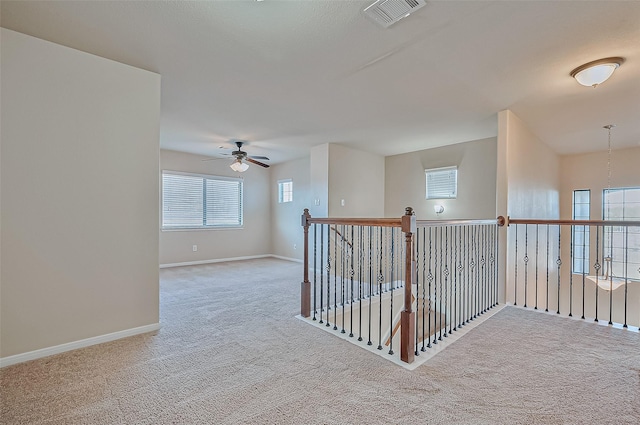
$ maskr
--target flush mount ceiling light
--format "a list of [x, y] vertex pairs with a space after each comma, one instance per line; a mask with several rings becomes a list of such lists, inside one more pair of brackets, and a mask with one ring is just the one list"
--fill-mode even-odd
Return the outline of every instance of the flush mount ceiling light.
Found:
[[242, 162], [241, 158], [237, 158], [230, 166], [231, 169], [237, 172], [242, 172], [246, 171], [249, 167], [248, 164]]
[[624, 62], [624, 58], [620, 57], [611, 57], [590, 62], [580, 66], [573, 70], [570, 74], [581, 85], [595, 87], [607, 80], [620, 65]]

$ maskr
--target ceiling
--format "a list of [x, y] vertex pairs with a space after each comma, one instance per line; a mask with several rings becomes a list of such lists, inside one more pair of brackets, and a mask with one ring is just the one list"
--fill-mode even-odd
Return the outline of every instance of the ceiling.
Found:
[[[383, 155], [391, 155], [489, 137], [497, 135], [497, 111], [510, 108], [540, 138], [560, 154], [606, 150], [607, 137], [602, 125], [616, 123], [612, 138], [615, 148], [640, 146], [640, 1], [434, 1], [386, 30], [370, 21], [361, 11], [374, 1], [226, 1], [222, 2], [146, 1], [135, 2], [1, 1], [1, 23], [3, 27], [162, 74], [161, 148], [215, 156], [233, 138], [246, 139], [249, 154], [266, 155], [275, 163], [307, 155], [311, 146], [330, 142]], [[623, 56], [626, 60], [609, 81], [594, 89], [581, 86], [569, 76], [570, 71], [583, 63], [609, 56]]]

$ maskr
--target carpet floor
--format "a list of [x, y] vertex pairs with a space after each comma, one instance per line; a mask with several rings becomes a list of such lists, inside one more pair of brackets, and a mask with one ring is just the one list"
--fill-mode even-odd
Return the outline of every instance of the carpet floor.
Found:
[[0, 424], [481, 424], [640, 424], [640, 334], [507, 306], [412, 372], [298, 320], [301, 265], [272, 258], [161, 270], [161, 329], [156, 333], [136, 336], [0, 369]]

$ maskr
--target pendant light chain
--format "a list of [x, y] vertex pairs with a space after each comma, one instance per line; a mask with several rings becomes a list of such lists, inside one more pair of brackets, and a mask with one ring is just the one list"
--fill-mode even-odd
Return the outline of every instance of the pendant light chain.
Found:
[[[603, 127], [608, 130], [608, 157], [607, 166], [608, 170], [607, 185], [607, 196], [611, 196], [611, 129], [616, 126], [614, 124], [610, 124]], [[609, 262], [611, 262], [612, 252], [612, 228], [613, 227], [609, 226]], [[607, 199], [607, 219], [611, 220], [610, 212], [610, 208], [611, 204], [610, 199]], [[612, 272], [609, 269], [608, 272]], [[608, 266], [611, 267], [610, 263]]]

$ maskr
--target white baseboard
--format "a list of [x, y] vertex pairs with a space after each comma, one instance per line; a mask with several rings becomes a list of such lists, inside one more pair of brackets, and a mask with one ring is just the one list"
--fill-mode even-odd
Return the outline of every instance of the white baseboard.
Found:
[[108, 342], [127, 337], [150, 332], [156, 331], [160, 329], [160, 323], [156, 323], [107, 334], [68, 343], [11, 356], [0, 358], [0, 368], [61, 353], [98, 344]]
[[262, 258], [271, 257], [271, 255], [267, 254], [262, 255], [246, 256], [216, 259], [185, 262], [175, 263], [161, 264], [159, 268], [166, 268], [186, 266], [197, 265], [209, 264], [223, 262], [237, 261]]
[[199, 265], [226, 262], [248, 260], [252, 259], [269, 258], [276, 258], [288, 261], [303, 263], [303, 261], [298, 259], [281, 256], [270, 254], [263, 254], [261, 255], [234, 257], [217, 259], [205, 260], [186, 262], [174, 263], [162, 264], [158, 267], [162, 268], [160, 269], [167, 268], [186, 266]]
[[270, 257], [271, 257], [287, 261], [295, 262], [303, 264], [304, 262], [303, 260], [294, 258], [281, 256], [277, 255], [270, 255]]

